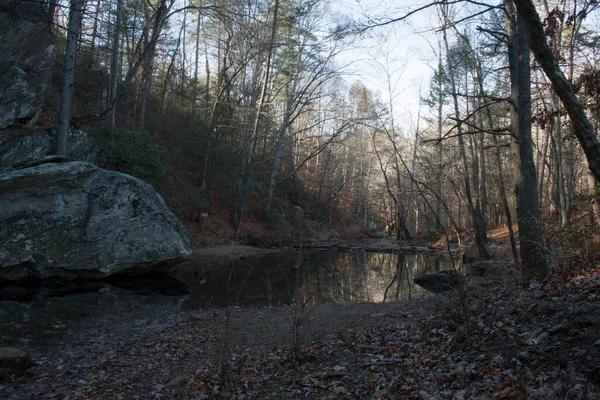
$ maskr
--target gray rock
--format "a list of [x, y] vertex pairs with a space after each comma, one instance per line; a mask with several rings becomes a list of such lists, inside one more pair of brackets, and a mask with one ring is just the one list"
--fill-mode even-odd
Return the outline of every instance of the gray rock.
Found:
[[304, 231], [311, 231], [312, 227], [308, 223], [306, 218], [306, 214], [303, 208], [295, 204], [289, 211], [286, 216], [286, 218], [293, 228]]
[[141, 273], [157, 265], [187, 257], [190, 253], [191, 240], [185, 228], [169, 210], [163, 200], [150, 185], [129, 175], [101, 169], [89, 163], [78, 162], [48, 163], [21, 169], [15, 169], [0, 173], [0, 279], [14, 280], [55, 276], [63, 276], [67, 278], [101, 278], [120, 272]]
[[[56, 138], [56, 129], [48, 129], [48, 133], [38, 132], [31, 129], [5, 129], [0, 134], [0, 172], [5, 171], [11, 168], [21, 168], [49, 161], [48, 158], [54, 154], [54, 145]], [[101, 148], [95, 144], [89, 135], [82, 131], [78, 130], [70, 130], [68, 140], [68, 154], [70, 159], [89, 162], [100, 167], [104, 164], [106, 158]]]
[[334, 230], [332, 228], [327, 234], [327, 240], [338, 240], [340, 239], [340, 235]]
[[14, 0], [0, 0], [0, 68], [0, 129], [17, 125], [31, 125], [35, 123], [41, 114], [41, 108], [50, 90], [52, 81], [52, 73], [55, 57], [53, 38], [47, 18], [47, 12], [43, 3], [27, 3]]
[[28, 129], [9, 129], [3, 130], [0, 134], [0, 171], [11, 168], [16, 165], [30, 162], [42, 159], [52, 153], [52, 140], [48, 135]]
[[[70, 129], [68, 137], [68, 158], [79, 161], [86, 161], [102, 168], [106, 161], [106, 156], [103, 151], [86, 132], [75, 129]], [[48, 133], [52, 139], [53, 147], [56, 140], [57, 130], [54, 128], [48, 130]]]
[[0, 350], [0, 377], [9, 374], [13, 374], [22, 375], [32, 363], [31, 358], [28, 353], [13, 347], [2, 347]]
[[422, 275], [422, 276], [414, 278], [414, 283], [424, 288], [425, 289], [435, 293], [440, 293], [454, 290], [465, 284], [465, 277], [460, 271], [450, 270], [442, 270]]

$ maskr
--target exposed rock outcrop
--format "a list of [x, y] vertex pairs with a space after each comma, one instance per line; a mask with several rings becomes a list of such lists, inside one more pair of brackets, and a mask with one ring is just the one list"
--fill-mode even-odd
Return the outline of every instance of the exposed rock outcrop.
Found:
[[439, 293], [456, 290], [465, 284], [465, 277], [460, 271], [450, 270], [442, 270], [422, 275], [422, 276], [414, 278], [414, 283], [424, 288], [425, 289], [435, 293]]
[[41, 115], [41, 108], [51, 88], [52, 76], [55, 54], [47, 7], [48, 3], [22, 2], [11, 0], [0, 0], [0, 129], [12, 126], [33, 125]]
[[159, 264], [189, 256], [191, 241], [184, 227], [168, 209], [163, 200], [150, 185], [129, 175], [101, 169], [89, 163], [76, 161], [63, 163], [47, 163], [25, 168], [9, 170], [0, 174], [0, 275], [0, 279], [12, 280], [58, 276], [70, 278], [100, 278], [121, 272], [141, 273]]
[[[1, 131], [0, 136], [0, 172], [15, 167], [23, 167], [28, 165], [37, 163], [44, 159], [53, 155], [55, 151], [56, 129], [49, 129], [47, 133], [37, 131], [30, 129], [6, 129]], [[106, 158], [101, 148], [95, 144], [89, 135], [82, 131], [78, 130], [70, 130], [68, 140], [68, 152], [69, 158], [76, 160], [89, 162], [97, 166], [102, 166]]]

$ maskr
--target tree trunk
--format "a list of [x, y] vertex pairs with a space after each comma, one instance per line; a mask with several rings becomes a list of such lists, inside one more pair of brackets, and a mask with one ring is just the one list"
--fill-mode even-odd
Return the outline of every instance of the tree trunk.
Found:
[[[493, 134], [493, 141], [495, 146], [496, 172], [499, 187], [498, 189], [502, 202], [505, 215], [506, 216], [510, 242], [513, 255], [515, 261], [519, 261], [519, 257], [513, 227], [512, 216], [506, 194], [506, 187], [503, 176], [499, 145], [497, 136]], [[493, 129], [495, 125], [487, 98], [484, 95], [483, 75], [481, 69], [481, 65], [479, 60], [469, 41], [453, 26], [455, 33], [460, 36], [468, 47], [475, 66], [475, 71], [480, 94], [486, 110], [486, 114], [489, 128]], [[486, 184], [485, 161], [482, 161], [482, 175], [481, 179], [482, 189], [482, 213], [485, 217], [486, 191]], [[480, 141], [480, 159], [485, 160], [484, 153], [485, 148], [483, 138], [483, 120], [480, 116], [480, 127], [482, 131]]]
[[97, 0], [94, 16], [94, 20], [93, 24], [91, 37], [90, 42], [90, 46], [89, 53], [90, 59], [94, 60], [95, 47], [96, 43], [97, 36], [98, 20], [100, 8], [101, 0]]
[[138, 120], [138, 129], [143, 130], [145, 127], [152, 80], [152, 73], [157, 43], [163, 27], [168, 9], [166, 2], [168, 0], [160, 0], [160, 3], [154, 17], [154, 21], [151, 35], [147, 45], [148, 50], [144, 61], [142, 75], [143, 85], [143, 89], [140, 112]]
[[245, 207], [247, 186], [250, 176], [250, 167], [257, 143], [259, 124], [264, 105], [267, 95], [268, 86], [270, 77], [271, 63], [277, 30], [278, 16], [280, 0], [275, 0], [271, 30], [267, 51], [267, 56], [265, 64], [265, 73], [260, 94], [256, 108], [256, 112], [252, 129], [243, 146], [242, 164], [240, 170], [240, 175], [238, 179], [238, 200], [235, 214], [236, 226], [238, 233], [240, 230], [242, 216]]
[[[181, 78], [180, 87], [180, 105], [182, 110], [184, 110], [185, 100], [185, 93], [186, 71], [186, 36], [187, 14], [187, 10], [184, 10], [184, 14], [182, 26], [183, 36], [182, 41], [183, 39], [183, 45], [181, 48], [181, 64], [182, 62], [181, 68], [182, 70], [180, 80]], [[179, 48], [179, 43], [182, 39], [179, 39], [178, 46]]]
[[[592, 203], [590, 213], [590, 224], [598, 224], [600, 221], [600, 186], [599, 182], [588, 169], [587, 183], [588, 181], [588, 190], [590, 190], [591, 199]], [[600, 99], [596, 99], [594, 118], [595, 123], [594, 124], [597, 132], [600, 124]]]
[[160, 97], [160, 103], [158, 113], [156, 128], [157, 134], [159, 131], [162, 118], [165, 112], [165, 105], [166, 95], [168, 90], [168, 86], [172, 76], [174, 68], [176, 57], [179, 54], [182, 43], [182, 35], [184, 28], [184, 24], [179, 33], [177, 44], [170, 61], [169, 65], [165, 74], [165, 78], [163, 82], [163, 86], [162, 91]]
[[[442, 172], [443, 168], [443, 143], [442, 139], [443, 133], [443, 117], [444, 93], [442, 85], [443, 70], [442, 49], [442, 41], [439, 39], [438, 53], [439, 51], [438, 69], [438, 73], [437, 102], [436, 106], [437, 110], [437, 136], [438, 142], [436, 146], [437, 150], [436, 190], [438, 197], [436, 197], [436, 213], [440, 222], [443, 221], [441, 200], [442, 194], [442, 180], [443, 176]], [[442, 231], [442, 226], [437, 226], [438, 231]]]
[[[547, 275], [547, 267], [544, 255], [543, 238], [540, 223], [540, 211], [537, 193], [537, 177], [533, 157], [531, 130], [531, 113], [530, 54], [525, 33], [523, 20], [515, 14], [511, 0], [505, 0], [508, 44], [508, 53], [512, 94], [511, 113], [513, 136], [511, 147], [513, 153], [515, 180], [515, 190], [517, 198], [517, 215], [519, 228], [520, 254], [525, 274], [528, 278], [535, 277], [542, 279]], [[517, 22], [513, 20], [516, 15]]]
[[283, 146], [285, 135], [290, 125], [294, 94], [290, 93], [286, 104], [286, 108], [283, 122], [278, 131], [276, 145], [276, 151], [274, 157], [270, 178], [269, 186], [267, 196], [267, 201], [266, 210], [269, 211], [271, 206], [274, 190], [276, 183], [277, 174], [282, 154]]
[[560, 105], [554, 93], [550, 93], [553, 99], [553, 106], [551, 110], [553, 115], [551, 125], [552, 128], [550, 132], [551, 136], [550, 141], [555, 162], [555, 180], [556, 184], [555, 189], [555, 201], [559, 215], [558, 227], [563, 228], [567, 223], [567, 203], [566, 199], [567, 195], [565, 187], [565, 183], [563, 171], [564, 170], [563, 161], [562, 124], [560, 113]]
[[464, 132], [462, 128], [460, 112], [453, 68], [451, 60], [449, 58], [449, 47], [446, 33], [446, 29], [442, 29], [442, 36], [448, 60], [448, 76], [450, 83], [457, 123], [459, 147], [462, 158], [464, 173], [465, 195], [466, 195], [470, 213], [471, 214], [476, 233], [475, 238], [480, 257], [484, 259], [490, 259], [491, 257], [488, 251], [485, 241], [486, 234], [481, 219], [479, 207], [475, 207], [471, 191], [470, 177], [465, 148], [463, 137]]
[[75, 65], [78, 39], [81, 19], [83, 14], [83, 0], [71, 0], [69, 15], [69, 19], [67, 41], [65, 52], [63, 71], [63, 78], [61, 92], [61, 96], [57, 134], [56, 154], [63, 157], [67, 157], [67, 141], [70, 124], [72, 99], [72, 92], [74, 81]]
[[192, 104], [192, 108], [194, 108], [198, 99], [198, 75], [200, 60], [200, 43], [201, 21], [202, 19], [200, 13], [198, 13], [196, 27], [195, 53], [194, 72], [194, 86]]
[[506, 194], [506, 187], [503, 176], [502, 172], [500, 152], [497, 141], [496, 137], [494, 137], [496, 146], [495, 153], [497, 167], [496, 172], [499, 185], [498, 191], [499, 190], [505, 215], [507, 220], [507, 224], [513, 257], [516, 263], [520, 259], [516, 243], [515, 236], [513, 229], [513, 224], [512, 215]]
[[121, 28], [122, 10], [123, 0], [118, 0], [117, 5], [115, 25], [111, 58], [110, 77], [109, 98], [110, 116], [111, 136], [114, 135], [114, 128], [116, 124], [116, 111], [117, 87], [119, 72], [119, 51], [120, 43], [119, 45]]
[[[211, 73], [208, 52], [207, 43], [206, 39], [204, 42], [205, 50], [205, 72], [206, 76], [205, 93], [205, 104], [207, 104], [207, 107], [211, 102], [211, 96], [210, 92], [211, 88]], [[209, 110], [208, 106], [206, 110]]]
[[[512, 217], [506, 193], [504, 178], [502, 172], [502, 167], [498, 139], [497, 135], [493, 135], [493, 140], [495, 147], [495, 154], [497, 167], [496, 170], [499, 188], [498, 188], [507, 222], [511, 247], [514, 259], [518, 262], [519, 258], [513, 227]], [[475, 72], [480, 95], [485, 106], [489, 129], [493, 129], [495, 124], [491, 112], [489, 103], [484, 91], [483, 77], [480, 61], [467, 38], [457, 29], [455, 25], [452, 26], [455, 32], [463, 41], [467, 45], [475, 67]], [[483, 119], [480, 115], [480, 127], [481, 131], [480, 138], [480, 157], [482, 161], [481, 176], [482, 212], [485, 221], [486, 209], [486, 181], [484, 145], [483, 130]]]
[[585, 153], [589, 167], [596, 179], [600, 181], [600, 144], [593, 126], [587, 116], [583, 106], [577, 97], [571, 85], [564, 75], [546, 41], [542, 23], [531, 0], [514, 0], [519, 14], [523, 19], [528, 35], [529, 42], [536, 59], [551, 82], [555, 91], [561, 100], [572, 122], [574, 132]]

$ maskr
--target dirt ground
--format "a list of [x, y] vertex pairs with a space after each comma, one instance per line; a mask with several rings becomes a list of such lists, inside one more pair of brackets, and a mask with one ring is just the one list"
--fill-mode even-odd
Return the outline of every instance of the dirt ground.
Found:
[[[381, 304], [329, 304], [313, 306], [208, 308], [181, 312], [182, 297], [152, 294], [136, 295], [122, 289], [108, 287], [93, 293], [81, 293], [50, 299], [37, 299], [29, 303], [3, 302], [0, 317], [0, 344], [15, 346], [30, 352], [34, 363], [23, 376], [6, 375], [0, 385], [0, 398], [13, 399], [451, 399], [591, 399], [600, 397], [600, 340], [600, 267], [587, 268], [562, 283], [551, 282], [523, 285], [512, 265], [498, 262], [491, 266], [486, 277], [469, 279], [465, 308], [454, 295]], [[194, 257], [245, 257], [255, 250], [238, 247], [196, 252]]]
[[[325, 304], [305, 307], [213, 308], [185, 312], [179, 311], [180, 297], [154, 295], [134, 296], [119, 288], [105, 288], [101, 292], [75, 294], [49, 300], [44, 304], [34, 303], [16, 317], [3, 318], [0, 324], [2, 345], [16, 346], [30, 352], [35, 364], [22, 376], [6, 376], [0, 387], [0, 397], [9, 399], [148, 398], [156, 394], [168, 398], [174, 398], [172, 381], [193, 376], [201, 370], [221, 365], [225, 356], [274, 350], [289, 354], [295, 343], [316, 343], [323, 340], [334, 340], [340, 334], [347, 335], [377, 326], [409, 321], [435, 306], [433, 299], [416, 299], [400, 303], [370, 304]], [[13, 304], [3, 301], [2, 306], [6, 313]], [[299, 326], [294, 336], [294, 321], [298, 321]]]

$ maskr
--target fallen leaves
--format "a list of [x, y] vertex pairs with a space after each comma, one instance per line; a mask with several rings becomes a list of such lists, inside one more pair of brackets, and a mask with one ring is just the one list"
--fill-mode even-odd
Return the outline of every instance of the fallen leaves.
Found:
[[[56, 339], [37, 358], [37, 363], [26, 376], [0, 385], [0, 396], [9, 399], [119, 399], [223, 398], [230, 399], [346, 398], [361, 399], [509, 399], [598, 398], [600, 374], [599, 366], [600, 306], [599, 302], [600, 268], [595, 268], [575, 277], [561, 287], [551, 284], [518, 288], [511, 282], [498, 283], [486, 289], [484, 296], [469, 298], [472, 313], [466, 325], [454, 299], [442, 297], [423, 307], [415, 306], [410, 309], [410, 318], [372, 318], [372, 327], [358, 330], [351, 323], [333, 331], [328, 338], [301, 346], [302, 364], [297, 361], [289, 347], [250, 348], [240, 342], [231, 345], [223, 330], [208, 328], [209, 312], [172, 313], [155, 318], [136, 318], [128, 321], [126, 315], [115, 315], [95, 320], [68, 335]], [[398, 303], [398, 307], [411, 307], [410, 303]]]

